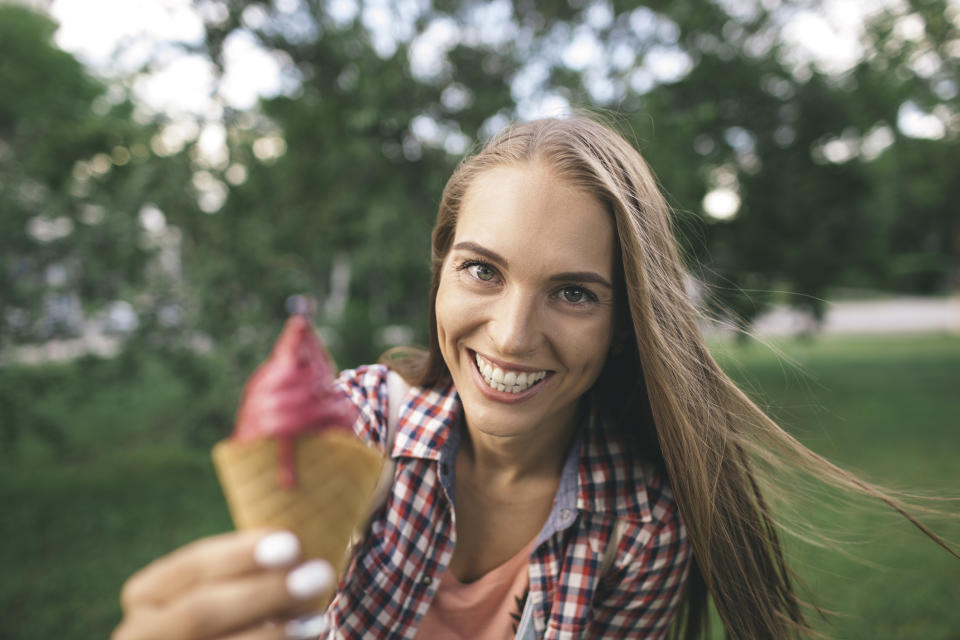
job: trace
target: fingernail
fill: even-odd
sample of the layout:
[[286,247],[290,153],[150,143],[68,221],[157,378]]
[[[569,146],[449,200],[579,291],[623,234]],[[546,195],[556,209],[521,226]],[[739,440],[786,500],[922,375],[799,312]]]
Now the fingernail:
[[288,531],[278,531],[270,534],[261,539],[255,547],[254,556],[258,565],[264,568],[278,568],[288,566],[297,560],[300,554],[300,545],[296,536]]
[[294,597],[300,599],[307,599],[315,597],[330,589],[333,585],[334,573],[330,564],[322,560],[311,560],[296,568],[287,575],[286,584],[288,592]]
[[285,626],[285,635],[288,640],[316,640],[321,637],[325,637],[330,630],[326,614],[310,614],[310,615],[287,622]]

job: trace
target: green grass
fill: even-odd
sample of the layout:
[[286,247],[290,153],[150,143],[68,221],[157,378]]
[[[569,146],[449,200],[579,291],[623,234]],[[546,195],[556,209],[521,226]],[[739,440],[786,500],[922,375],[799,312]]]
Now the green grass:
[[112,452],[93,459],[32,468],[22,463],[6,465],[0,475],[0,540],[0,562],[4,576],[0,584],[0,639],[62,638],[79,639],[106,638],[119,619],[118,590],[127,577],[148,561],[194,538],[227,530],[231,523],[207,455],[175,446]]
[[[714,349],[725,368],[758,398],[762,395],[764,406],[813,450],[870,481],[900,490],[912,489],[931,495],[960,497],[960,339],[956,335],[888,338],[826,338],[808,343],[791,342],[772,345],[783,352],[782,359],[761,345],[718,344]],[[851,503],[823,497],[802,516],[846,541],[833,551],[787,540],[793,565],[809,588],[807,599],[838,614],[817,625],[826,637],[841,639],[960,639],[960,563],[891,511],[865,502]],[[931,518],[935,530],[960,548],[960,502],[938,502],[936,506],[954,514],[954,518]]]
[[[17,454],[0,458],[0,639],[19,640],[54,637],[64,640],[106,638],[119,619],[118,591],[126,577],[153,558],[195,538],[227,530],[231,524],[206,451],[177,444],[164,424],[175,419],[177,405],[165,404],[163,423],[152,431],[136,428],[111,440],[113,448],[96,449],[85,434],[103,434],[103,425],[81,424],[83,415],[103,415],[104,409],[83,410],[98,398],[85,399],[65,389],[76,410],[60,417],[69,442],[83,443],[63,455],[51,455],[37,442],[26,441]],[[919,337],[822,339],[811,343],[785,343],[776,345],[795,362],[784,362],[762,345],[717,344],[714,350],[726,368],[769,407],[789,429],[818,452],[874,481],[900,488],[909,487],[960,496],[960,338],[947,336]],[[817,604],[842,613],[821,628],[830,639],[889,638],[960,639],[960,562],[884,511],[846,508],[832,510],[824,506],[809,510],[809,519],[848,533],[849,550],[863,560],[853,560],[840,553],[790,543],[791,557]],[[937,523],[937,529],[957,544],[960,540],[960,522]],[[120,412],[143,416],[143,409],[120,404],[111,392],[105,392]],[[62,401],[52,389],[45,389],[51,407]]]

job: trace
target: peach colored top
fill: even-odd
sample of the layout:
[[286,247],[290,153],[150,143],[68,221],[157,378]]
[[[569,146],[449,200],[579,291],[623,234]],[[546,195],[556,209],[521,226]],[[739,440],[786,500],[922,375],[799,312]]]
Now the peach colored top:
[[472,582],[462,583],[448,570],[444,572],[434,598],[418,629],[416,638],[426,640],[500,640],[513,637],[521,615],[528,588],[528,562],[535,540],[531,542],[514,557]]

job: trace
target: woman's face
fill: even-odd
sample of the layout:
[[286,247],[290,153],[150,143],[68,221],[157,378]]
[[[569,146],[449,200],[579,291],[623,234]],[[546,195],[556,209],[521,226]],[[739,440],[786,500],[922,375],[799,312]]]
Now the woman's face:
[[544,429],[555,432],[573,425],[579,400],[599,376],[610,348],[614,319],[614,227],[610,216],[596,198],[567,184],[542,165],[533,163],[489,169],[473,180],[461,206],[452,246],[443,264],[435,308],[440,349],[458,390],[470,428],[495,436],[531,434]]

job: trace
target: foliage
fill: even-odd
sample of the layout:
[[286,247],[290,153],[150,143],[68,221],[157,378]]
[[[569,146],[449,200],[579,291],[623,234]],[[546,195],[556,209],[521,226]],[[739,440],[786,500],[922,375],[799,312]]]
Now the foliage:
[[140,311],[152,311],[161,302],[154,294],[160,285],[151,259],[160,248],[140,223],[144,207],[173,205],[189,178],[183,158],[162,160],[151,153],[149,146],[155,127],[139,124],[133,116],[134,107],[120,86],[109,87],[88,74],[76,59],[53,46],[55,24],[45,17],[15,5],[0,3],[0,129],[0,350],[12,344],[82,335],[85,314],[95,314],[117,300],[128,300]]
[[6,463],[39,452],[46,459],[62,462],[89,456],[107,445],[115,448],[175,442],[205,447],[230,433],[243,378],[234,372],[228,358],[215,355],[200,355],[188,349],[156,346],[143,342],[134,344],[113,358],[86,356],[69,362],[38,365],[12,365],[0,368],[0,457]]
[[[864,34],[865,59],[846,72],[825,71],[813,62],[798,60],[782,37],[784,19],[803,9],[803,4],[767,5],[748,4],[728,13],[726,3],[700,5],[672,2],[637,9],[625,6],[597,33],[607,52],[637,51],[635,63],[607,70],[618,92],[616,106],[672,198],[695,273],[710,286],[714,306],[745,327],[776,297],[821,318],[828,289],[839,284],[920,293],[945,292],[957,278],[959,217],[954,206],[958,167],[955,161],[958,139],[957,66],[960,18],[945,2],[918,2],[870,15]],[[646,85],[636,86],[637,66],[663,45],[683,52],[691,62],[689,72],[674,80],[659,82],[642,76]],[[898,130],[899,113],[910,100],[951,123],[940,140],[916,140]],[[739,195],[740,209],[732,220],[713,220],[701,204],[708,192],[721,187]],[[589,75],[556,70],[557,81],[566,82],[575,101],[590,102]],[[899,34],[909,22],[915,31],[909,38]],[[883,135],[890,138],[886,149],[876,147]],[[649,24],[648,30],[638,33],[636,23]]]
[[[250,371],[279,329],[288,295],[306,293],[320,302],[317,321],[343,366],[370,361],[396,340],[424,342],[430,228],[443,183],[462,152],[545,99],[575,106],[598,105],[647,155],[677,211],[676,222],[695,274],[710,287],[712,307],[746,326],[776,297],[821,316],[827,290],[838,285],[940,293],[956,283],[960,269],[957,187],[958,13],[943,0],[907,3],[873,14],[863,37],[864,60],[839,74],[797,57],[784,38],[785,25],[809,3],[492,3],[452,0],[414,7],[383,6],[390,28],[372,29],[366,5],[346,17],[324,2],[198,1],[207,35],[201,45],[183,45],[222,68],[231,38],[251,38],[282,63],[285,90],[245,111],[224,107],[221,121],[196,124],[223,126],[227,145],[221,157],[206,157],[195,134],[173,149],[162,143],[172,123],[136,115],[125,85],[96,80],[51,43],[52,22],[22,8],[3,4],[0,81],[17,89],[0,95],[0,345],[82,333],[77,307],[90,314],[119,299],[131,302],[140,319],[138,345],[175,349],[203,343],[224,358],[229,372]],[[907,138],[898,127],[906,105],[943,123],[943,136],[931,139]],[[740,200],[734,218],[718,221],[705,211],[704,197],[719,190]],[[585,38],[602,53],[587,63],[568,57],[567,44]],[[423,42],[433,40],[436,55],[424,63]]]
[[[443,150],[444,141],[482,138],[525,108],[522,102],[553,94],[573,105],[610,105],[614,123],[639,143],[670,194],[691,263],[712,292],[712,303],[746,326],[782,289],[788,302],[821,317],[827,289],[838,284],[928,292],[945,291],[956,265],[956,216],[949,207],[955,164],[947,160],[957,141],[955,125],[940,141],[920,141],[903,136],[896,128],[899,109],[910,99],[930,110],[957,104],[942,88],[948,82],[958,20],[941,19],[933,2],[875,14],[865,36],[866,58],[840,75],[794,57],[782,37],[783,25],[801,5],[733,10],[723,3],[656,3],[640,8],[628,3],[512,3],[508,36],[478,32],[482,9],[475,2],[437,2],[414,17],[409,34],[396,37],[392,49],[378,48],[361,12],[347,20],[333,18],[322,4],[296,3],[284,8],[262,0],[224,4],[225,12],[207,21],[207,49],[212,61],[222,61],[224,44],[235,32],[249,33],[288,62],[287,73],[301,82],[295,93],[263,102],[261,122],[235,118],[231,160],[249,168],[248,182],[233,187],[222,210],[197,231],[205,255],[187,256],[202,263],[214,248],[221,271],[198,288],[218,293],[201,301],[205,329],[219,335],[237,330],[226,321],[279,323],[285,295],[300,290],[329,301],[334,263],[351,265],[346,306],[326,305],[319,320],[347,365],[370,360],[386,345],[372,330],[391,323],[410,327],[421,342],[428,250],[427,233],[441,186],[456,156]],[[457,34],[430,70],[413,73],[418,38],[450,24]],[[601,45],[604,61],[580,68],[563,62],[563,46],[588,31]],[[742,201],[737,216],[727,222],[710,219],[700,204],[708,192],[721,187],[733,190]],[[266,163],[256,161],[251,144],[272,128],[286,140],[286,153]],[[690,68],[671,77],[658,77],[646,63],[667,51]],[[943,62],[935,77],[921,78],[914,61],[932,45]],[[919,12],[925,16],[923,37],[898,38],[896,25]],[[890,149],[864,152],[866,138],[879,130],[894,137]],[[405,23],[400,9],[387,9],[393,21]],[[432,141],[417,124],[439,131]],[[529,94],[525,98],[518,87],[526,76]],[[845,144],[849,152],[838,157],[835,146]]]
[[[295,96],[281,96],[262,102],[262,120],[252,120],[240,113],[226,124],[231,130],[230,164],[220,174],[242,165],[247,179],[233,186],[217,214],[198,219],[188,215],[173,218],[192,240],[183,255],[193,290],[206,292],[195,299],[199,328],[215,337],[235,335],[245,326],[279,327],[287,295],[304,292],[321,301],[318,321],[339,360],[349,365],[371,360],[389,344],[375,331],[391,324],[409,328],[415,341],[425,342],[425,296],[429,274],[429,232],[443,185],[457,158],[436,145],[425,144],[412,133],[412,121],[425,114],[473,139],[487,116],[511,105],[503,65],[491,74],[475,49],[461,48],[451,54],[464,65],[463,85],[483,94],[469,106],[454,109],[444,106],[442,92],[449,78],[425,83],[411,76],[408,42],[389,55],[378,55],[359,19],[339,25],[315,5],[303,5],[297,16],[302,29],[321,36],[304,38],[301,29],[286,31],[280,25],[291,18],[264,1],[232,5],[226,19],[207,24],[209,54],[213,60],[221,60],[223,44],[232,32],[245,28],[243,16],[256,7],[271,17],[264,26],[251,30],[266,47],[284,54],[301,83]],[[282,136],[285,151],[278,157],[258,158],[256,145],[277,132]]]

